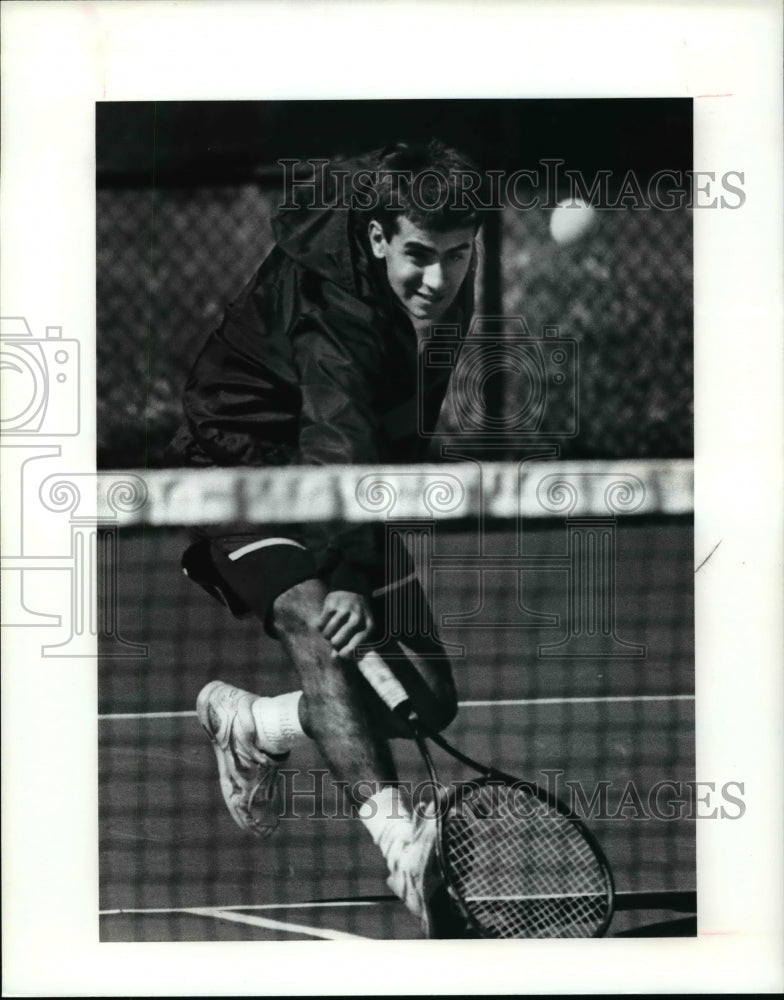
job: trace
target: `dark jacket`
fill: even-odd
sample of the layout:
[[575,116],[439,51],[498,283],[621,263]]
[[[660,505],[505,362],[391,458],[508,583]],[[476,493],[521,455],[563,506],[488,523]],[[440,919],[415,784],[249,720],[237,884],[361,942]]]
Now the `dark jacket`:
[[[417,337],[412,324],[389,287],[381,263],[371,255],[366,237],[367,221],[349,208],[307,208],[280,210],[273,224],[276,245],[238,298],[227,309],[220,327],[209,336],[190,373],[184,393],[185,423],[171,445],[175,457],[187,465],[245,466],[395,463],[421,461],[426,457],[428,438],[419,433],[418,421],[434,429],[450,377],[448,368],[419,373]],[[333,589],[368,590],[367,573],[380,562],[378,533],[369,526],[310,526],[307,537],[321,572]],[[473,305],[473,267],[444,322],[469,323]],[[375,165],[377,153],[339,165],[350,172]],[[323,204],[335,203],[329,176],[323,190]]]

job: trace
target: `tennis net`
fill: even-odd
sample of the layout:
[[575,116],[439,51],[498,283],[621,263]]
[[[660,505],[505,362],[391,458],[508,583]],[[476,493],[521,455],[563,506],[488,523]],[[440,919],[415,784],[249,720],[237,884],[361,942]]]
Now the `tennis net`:
[[[158,470],[99,474],[99,737],[102,940],[210,940],[420,936],[405,907],[385,895],[383,862],[349,810],[313,744],[296,750],[283,773],[285,813],[275,836],[259,843],[235,827],[222,803],[212,751],[194,715],[195,695],[216,677],[262,694],[278,694],[298,686],[280,647],[256,621],[239,621],[180,573],[180,559],[192,525],[231,522],[384,521],[388,537],[406,537],[452,662],[461,708],[447,735],[457,746],[507,772],[548,785],[580,815],[601,842],[613,870],[620,904],[610,933],[643,933],[658,918],[668,934],[693,926],[679,914],[694,905],[695,859],[692,464],[686,461],[575,463],[554,462],[462,463],[407,467],[246,470]],[[394,741],[401,777],[414,785],[425,778],[416,752],[404,741]],[[464,777],[455,763],[442,767],[448,781]]]

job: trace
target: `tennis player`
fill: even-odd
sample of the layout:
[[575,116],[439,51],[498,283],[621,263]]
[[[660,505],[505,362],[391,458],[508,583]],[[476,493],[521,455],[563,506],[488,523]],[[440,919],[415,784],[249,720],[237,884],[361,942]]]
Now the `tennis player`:
[[[416,462],[426,457],[426,439],[419,433],[418,418],[435,427],[448,385],[449,371],[442,368],[419,376],[418,349],[434,321],[468,325],[472,314],[476,237],[482,214],[464,193],[471,164],[460,154],[434,141],[420,148],[401,144],[323,169],[314,183],[292,180],[274,224],[276,244],[197,357],[184,392],[185,421],[172,446],[186,465],[257,466]],[[390,887],[419,919],[427,937],[449,935],[435,856],[435,823],[432,816],[415,815],[400,789],[388,739],[407,735],[358,670],[355,656],[361,644],[375,642],[408,691],[422,721],[439,731],[455,717],[457,704],[451,669],[435,634],[423,592],[410,564],[390,579],[385,570],[383,525],[264,526],[231,524],[205,530],[183,556],[183,570],[238,616],[260,617],[268,633],[282,643],[299,680],[299,690],[274,697],[243,691],[221,681],[211,681],[198,695],[197,714],[214,745],[225,803],[238,826],[264,837],[276,827],[281,809],[278,768],[302,738],[314,740],[336,779],[364,789],[355,793],[356,811],[388,863]],[[384,619],[388,594],[397,589],[400,603],[416,602],[424,616],[422,636],[403,648]]]

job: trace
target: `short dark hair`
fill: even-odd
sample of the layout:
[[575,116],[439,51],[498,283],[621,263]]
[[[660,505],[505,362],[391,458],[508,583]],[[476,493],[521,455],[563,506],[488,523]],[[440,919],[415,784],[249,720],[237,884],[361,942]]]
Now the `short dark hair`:
[[442,232],[457,228],[468,227],[478,230],[483,220],[481,208],[466,193],[468,175],[481,178],[477,168],[466,156],[437,139],[431,139],[428,143],[417,145],[398,142],[383,151],[375,174],[374,193],[374,207],[367,212],[365,221],[375,220],[379,222],[388,241],[397,230],[398,220],[402,215],[421,228],[434,232]]

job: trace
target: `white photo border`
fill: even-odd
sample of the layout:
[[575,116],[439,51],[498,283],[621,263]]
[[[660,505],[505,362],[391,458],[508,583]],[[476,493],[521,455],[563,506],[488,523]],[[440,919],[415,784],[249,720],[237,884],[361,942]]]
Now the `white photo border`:
[[[779,3],[468,3],[422,0],[415,3],[261,2],[10,2],[2,4],[2,316],[24,316],[37,336],[53,325],[81,343],[81,433],[58,440],[65,469],[89,472],[95,468],[95,195],[94,118],[96,101],[442,97],[693,97],[696,170],[744,172],[746,201],[738,211],[695,211],[696,518],[695,565],[721,540],[721,546],[697,577],[697,778],[744,781],[747,810],[742,820],[698,823],[699,936],[695,939],[556,942],[437,942],[98,944],[96,660],[44,660],[33,629],[4,629],[3,711],[4,921],[5,995],[225,995],[300,994],[774,991],[784,987],[782,948],[782,498],[782,167],[781,8]],[[4,518],[4,552],[13,542],[14,519]]]

